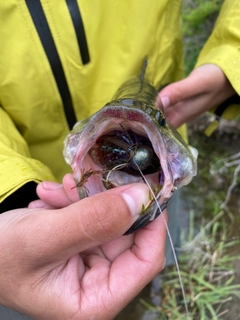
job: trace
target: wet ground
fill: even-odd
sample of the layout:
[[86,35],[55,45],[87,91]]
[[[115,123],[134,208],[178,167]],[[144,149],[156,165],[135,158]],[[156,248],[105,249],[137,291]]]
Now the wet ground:
[[[184,187],[179,210],[179,214],[181,223],[181,229],[187,231],[188,227],[188,223],[189,211],[194,207],[194,212],[198,212],[199,217],[208,215],[208,210],[207,195],[211,197],[219,196],[217,194],[226,194],[232,180],[232,175],[227,177],[220,175],[216,175],[211,179],[211,183],[209,186],[209,177],[205,179],[204,174],[201,176],[202,172],[206,172],[206,168],[210,169],[213,159],[221,159],[240,152],[240,121],[232,122],[223,121],[217,131],[208,139],[203,133],[207,122],[211,120],[209,117],[203,117],[200,119],[190,124],[189,132],[190,134],[190,144],[198,148],[199,152],[199,166],[198,177],[188,186]],[[152,299],[152,291],[158,291],[159,282],[159,278],[157,278],[143,290],[114,320],[124,320],[128,319],[135,320],[159,320],[160,316],[156,311],[148,310],[141,302],[142,299],[152,305],[161,300],[160,295]],[[238,179],[238,184],[235,188],[230,199],[228,206],[232,216],[228,219],[232,228],[231,233],[231,237],[239,238],[240,232],[240,187]],[[224,310],[229,311],[218,319],[224,320],[240,320],[240,298],[234,298],[229,302],[224,304]],[[240,260],[234,262],[235,274],[235,283],[240,284]],[[239,248],[233,248],[239,250],[240,257],[240,245]]]

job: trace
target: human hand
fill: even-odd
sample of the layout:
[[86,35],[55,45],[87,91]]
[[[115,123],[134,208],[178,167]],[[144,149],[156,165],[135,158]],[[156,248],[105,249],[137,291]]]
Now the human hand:
[[[29,208],[10,211],[0,215],[0,250],[1,254],[0,265],[1,269],[0,280],[0,303],[37,319],[79,319],[113,319],[119,311],[133,299],[142,289],[164,266],[165,230],[165,225],[161,216],[144,228],[129,236],[121,236],[132,224],[137,218],[137,213],[141,212],[142,204],[148,201],[148,188],[143,184],[116,188],[71,204],[61,209],[47,209],[38,207],[39,203],[31,203]],[[77,190],[72,189],[72,194]],[[62,192],[62,186],[58,191]]]
[[194,119],[195,118],[206,111],[218,105],[236,93],[228,80],[220,68],[212,64],[207,64],[199,67],[192,71],[188,77],[180,81],[170,84],[160,91],[157,98],[157,107],[163,108],[165,114],[173,126],[178,127],[184,123]]

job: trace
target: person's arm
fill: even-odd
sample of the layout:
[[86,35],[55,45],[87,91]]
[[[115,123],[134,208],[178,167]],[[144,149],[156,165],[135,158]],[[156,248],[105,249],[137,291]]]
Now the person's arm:
[[[201,52],[198,59],[195,70],[184,80],[171,84],[163,89],[159,94],[158,99],[158,103],[162,102],[166,114],[174,126],[178,126],[195,118],[202,113],[215,107],[222,103],[230,97],[240,93],[240,57],[239,53],[240,45],[240,4],[238,0],[225,0],[221,11],[213,31],[210,37]],[[239,106],[234,108],[229,109],[233,117],[239,114],[240,110]],[[223,115],[230,119],[227,109]]]
[[[113,319],[143,288],[164,266],[166,228],[161,216],[146,227],[129,236],[121,236],[138,217],[142,209],[142,204],[146,204],[149,200],[149,192],[146,185],[142,184],[118,187],[79,201],[76,189],[69,189],[73,182],[69,176],[67,188],[64,181],[62,185],[53,185],[54,191],[50,198],[57,202],[60,197],[65,201],[63,209],[42,209],[38,202],[32,203],[28,209],[15,210],[0,215],[0,303],[38,320],[45,319],[54,320],[62,319],[83,320],[92,318],[97,319]],[[67,196],[65,190],[67,189],[72,194]]]

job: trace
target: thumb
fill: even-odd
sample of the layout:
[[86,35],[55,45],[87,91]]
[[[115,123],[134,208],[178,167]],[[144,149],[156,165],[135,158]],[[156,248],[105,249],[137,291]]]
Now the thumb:
[[[38,231],[38,237],[34,237],[34,242],[37,252],[40,252],[39,247],[46,263],[53,262],[59,259],[68,258],[75,254],[109,241],[120,236],[134,223],[141,213],[143,204],[147,204],[149,200],[149,192],[147,187],[143,184],[133,184],[135,185],[125,186],[109,190],[79,201],[61,209],[53,210],[42,210],[41,214],[36,215],[35,227],[31,225],[31,231],[34,236],[34,227],[38,230],[43,226],[41,234]],[[31,250],[33,250],[33,244],[31,241]]]

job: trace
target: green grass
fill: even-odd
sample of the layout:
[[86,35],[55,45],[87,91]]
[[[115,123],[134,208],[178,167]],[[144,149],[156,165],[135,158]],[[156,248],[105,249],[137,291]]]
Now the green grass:
[[[228,237],[227,227],[220,220],[224,214],[221,212],[211,221],[207,223],[203,220],[200,232],[194,237],[194,212],[190,212],[190,227],[187,242],[182,246],[179,262],[180,271],[182,280],[184,286],[190,319],[198,320],[207,320],[220,319],[220,315],[226,313],[224,309],[224,303],[230,301],[234,295],[240,298],[240,284],[234,284],[234,273],[233,262],[240,258],[237,254],[229,254],[229,250],[240,244],[238,240],[229,240]],[[186,319],[186,312],[181,289],[177,272],[175,267],[171,267],[164,271],[162,279],[161,298],[162,296],[161,306],[155,308],[160,312],[161,316],[159,320],[169,319],[174,320]],[[154,310],[153,306],[141,301],[148,309]]]
[[[223,312],[222,307],[226,301],[229,301],[233,295],[240,297],[240,285],[234,284],[234,270],[232,262],[239,258],[237,255],[231,255],[228,253],[229,249],[239,244],[239,240],[228,240],[227,235],[227,228],[219,221],[221,214],[218,218],[206,225],[209,227],[202,227],[199,234],[183,246],[179,261],[182,279],[185,289],[186,298],[190,315],[190,319],[219,319],[219,315]],[[162,290],[162,303],[159,309],[162,315],[162,319],[186,319],[186,315],[180,286],[177,273],[174,267],[164,272],[164,276]],[[193,234],[193,230],[189,232]]]

